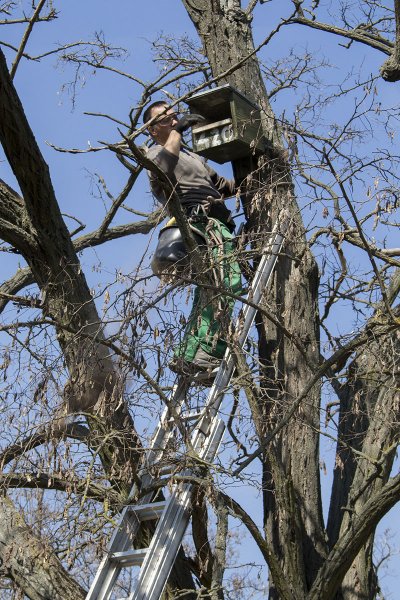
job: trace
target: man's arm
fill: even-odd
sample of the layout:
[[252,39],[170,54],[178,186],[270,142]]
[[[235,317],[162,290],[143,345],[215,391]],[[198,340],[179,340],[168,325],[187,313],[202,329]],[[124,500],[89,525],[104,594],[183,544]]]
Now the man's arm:
[[178,161],[182,142],[182,134],[196,123],[204,121],[204,119],[201,115],[193,114],[188,114],[178,120],[176,124],[171,130],[165,143],[161,148],[159,146],[149,150],[148,155],[159,167],[164,172],[171,178],[174,174],[175,169]]
[[214,185],[218,191],[222,196],[227,197],[234,196],[236,192],[236,184],[234,179],[227,179],[219,175],[212,167],[205,163],[205,166],[209,173],[212,181]]
[[182,133],[173,128],[170,133],[168,138],[163,148],[173,155],[178,157],[181,148],[182,140]]
[[182,134],[194,125],[205,121],[204,117],[200,115],[196,114],[187,114],[177,121],[176,125],[172,129],[166,142],[163,147],[172,154],[178,157],[181,148],[182,138]]

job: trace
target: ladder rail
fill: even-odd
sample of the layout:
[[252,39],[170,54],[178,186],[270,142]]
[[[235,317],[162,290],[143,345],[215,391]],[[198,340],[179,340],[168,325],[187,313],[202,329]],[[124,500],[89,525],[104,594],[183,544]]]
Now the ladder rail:
[[[129,520],[129,536],[126,530],[127,516],[130,506],[128,505],[122,511],[115,529],[107,546],[107,551],[100,564],[85,600],[108,600],[116,581],[120,574],[122,567],[110,556],[116,551],[126,551],[139,532],[140,520],[135,521],[133,517]],[[159,423],[152,437],[149,450],[146,454],[144,465],[139,472],[143,489],[151,485],[152,479],[148,472],[149,467],[153,466],[161,457],[174,431],[174,424],[170,419],[170,407],[165,407]],[[180,381],[171,394],[170,405],[174,406],[175,410],[179,411],[184,400],[188,385]],[[154,491],[137,500],[137,505],[149,503],[154,495]],[[134,485],[129,496],[135,496],[138,487]]]
[[[140,507],[152,502],[155,492],[150,492],[139,499],[135,506],[127,505],[122,512],[119,522],[110,540],[106,554],[99,566],[96,576],[85,600],[109,600],[119,574],[126,565],[137,564],[144,557],[135,588],[125,600],[159,600],[174,563],[190,519],[191,511],[190,505],[192,484],[187,482],[176,485],[165,505],[159,519],[148,548],[140,551],[130,551],[140,526]],[[191,446],[201,460],[212,463],[217,453],[225,427],[223,421],[217,415],[234,370],[234,361],[232,353],[228,348],[209,392],[200,417],[194,427],[191,437]],[[263,249],[263,254],[254,275],[247,297],[250,303],[246,303],[241,312],[241,324],[237,342],[242,349],[248,336],[257,311],[256,305],[260,302],[265,288],[269,283],[272,276],[283,244],[288,222],[286,217],[283,222],[276,224],[267,243]],[[180,380],[174,389],[153,436],[139,473],[141,481],[141,489],[149,488],[154,480],[148,470],[162,460],[169,441],[177,429],[182,430],[177,421],[190,384],[186,381]],[[189,476],[196,472],[192,469],[185,469],[180,475]],[[134,484],[130,496],[136,496],[138,489]]]
[[[177,494],[182,494],[182,504],[180,509],[174,506],[175,498],[171,503],[171,513],[165,514],[165,519],[161,518],[154,537],[141,569],[135,590],[128,600],[158,600],[162,593],[173,565],[183,537],[190,519],[190,497],[192,485],[187,483],[180,492],[178,488]],[[205,406],[205,415],[191,437],[194,450],[200,449],[205,442],[208,436],[212,437],[216,426],[221,427],[220,436],[217,449],[212,444],[214,452],[207,457],[210,463],[215,456],[225,428],[223,422],[216,416],[233,372],[234,366],[233,356],[228,348],[214,382],[209,392]],[[246,304],[243,311],[243,325],[239,335],[238,342],[241,348],[247,339],[257,310],[255,306],[261,299],[264,290],[271,278],[283,244],[284,238],[283,231],[278,231],[278,224],[271,234],[270,243],[264,250],[268,255],[264,254],[257,268],[248,296],[252,301],[252,305]],[[167,532],[173,532],[173,536],[168,537]],[[156,536],[159,531],[159,537]]]
[[[128,600],[159,600],[174,563],[191,516],[191,501],[192,483],[182,483],[173,491],[166,510],[159,521],[147,554],[142,565],[135,589]],[[215,417],[212,428],[205,444],[202,448],[197,447],[199,457],[206,462],[211,462],[217,453],[225,428],[223,421]],[[181,476],[193,476],[193,469],[187,469]]]
[[[274,237],[273,242],[265,246],[263,250],[263,255],[257,268],[247,298],[253,304],[245,304],[242,313],[242,325],[237,342],[239,347],[242,348],[247,340],[253,322],[257,311],[255,307],[260,301],[264,290],[271,280],[284,240],[284,236],[287,226],[285,221],[278,231],[278,224],[276,224],[271,234],[270,240]],[[217,414],[224,396],[224,392],[230,381],[234,368],[234,361],[232,353],[229,347],[228,347],[212,386],[208,395],[205,407],[205,414],[199,429],[205,434],[212,418]]]

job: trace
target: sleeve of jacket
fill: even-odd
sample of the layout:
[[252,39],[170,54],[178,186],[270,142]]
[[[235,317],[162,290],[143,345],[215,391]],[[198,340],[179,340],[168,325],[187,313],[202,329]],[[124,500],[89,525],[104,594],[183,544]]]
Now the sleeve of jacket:
[[167,150],[161,146],[154,146],[149,149],[147,153],[147,157],[153,161],[164,173],[170,177],[173,176],[176,166],[178,162],[178,157]]
[[[147,157],[151,160],[171,179],[173,179],[176,165],[178,161],[178,157],[174,155],[160,146],[152,146],[147,152]],[[166,202],[166,197],[162,182],[158,179],[156,174],[149,170],[148,173],[151,189],[153,194],[157,200],[163,204]]]
[[227,179],[221,176],[209,165],[205,162],[205,166],[210,175],[212,181],[216,188],[223,196],[227,197],[235,195],[236,191],[236,185],[234,179]]

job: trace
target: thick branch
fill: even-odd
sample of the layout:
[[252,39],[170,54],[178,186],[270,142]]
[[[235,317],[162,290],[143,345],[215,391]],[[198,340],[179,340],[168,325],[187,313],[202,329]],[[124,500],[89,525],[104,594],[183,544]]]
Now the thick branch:
[[162,209],[157,209],[149,215],[147,219],[124,225],[117,226],[101,231],[101,228],[95,231],[82,236],[74,240],[74,249],[78,252],[88,248],[97,246],[110,241],[131,235],[140,234],[147,234],[159,224],[162,213]]
[[344,37],[353,41],[367,45],[384,53],[389,55],[389,59],[380,67],[380,72],[383,79],[389,82],[395,82],[400,80],[400,0],[394,0],[396,29],[394,43],[387,39],[379,35],[373,33],[366,27],[359,26],[353,29],[346,29],[330,24],[324,23],[306,18],[300,13],[294,18],[289,21],[289,24],[294,23],[308,26],[309,27]]
[[89,431],[85,426],[75,423],[66,424],[62,419],[59,424],[54,423],[52,427],[41,430],[4,449],[0,455],[0,469],[4,469],[4,466],[25,453],[47,442],[51,439],[52,443],[61,438],[65,437],[69,437],[76,440],[83,440],[88,437]]
[[24,268],[18,270],[12,278],[4,282],[0,287],[0,289],[3,295],[0,298],[0,313],[4,310],[10,300],[14,295],[27,286],[35,282],[34,281],[31,270],[28,268]]
[[196,558],[196,565],[199,579],[203,585],[208,589],[211,585],[213,566],[213,556],[208,537],[208,513],[205,498],[205,493],[202,487],[195,486],[192,495],[192,533],[197,555]]
[[73,477],[67,474],[63,477],[59,475],[39,473],[13,473],[9,474],[5,473],[0,475],[0,487],[4,489],[16,488],[54,490],[62,491],[68,493],[72,493],[76,495],[102,502],[106,499],[113,505],[120,505],[122,500],[121,496],[111,488],[102,486],[95,483]]
[[24,212],[23,200],[13,189],[0,179],[0,234],[3,239],[10,244],[27,252],[34,252],[37,248],[33,236],[23,228]]
[[0,559],[3,569],[17,584],[31,600],[47,600],[51,598],[70,598],[76,600],[84,600],[86,593],[67,572],[56,557],[51,547],[34,535],[8,498],[0,497]]
[[400,80],[400,0],[394,0],[395,16],[396,29],[395,38],[395,46],[391,56],[381,67],[380,72],[384,80],[391,82],[395,82]]
[[228,508],[224,501],[219,504],[216,504],[217,526],[215,540],[215,555],[212,573],[211,600],[220,600],[224,598],[223,589],[223,578],[226,566],[226,551],[228,531]]
[[345,534],[341,536],[321,568],[308,595],[306,600],[329,600],[333,598],[344,576],[360,549],[374,530],[380,520],[400,499],[400,474],[386,484],[381,491],[368,500],[365,504],[362,511],[352,519],[351,526]]
[[212,493],[219,497],[221,503],[225,505],[233,516],[241,520],[254,540],[267,563],[273,576],[273,580],[279,582],[279,587],[281,594],[281,600],[293,600],[290,583],[286,579],[277,559],[269,547],[266,541],[261,534],[259,528],[254,522],[246,511],[236,501],[226,494],[220,491],[215,491]]
[[291,19],[288,23],[295,23],[308,26],[308,27],[324,31],[359,42],[379,50],[384,53],[390,55],[393,48],[393,43],[380,37],[370,35],[365,29],[357,28],[351,30],[347,30],[334,25],[324,23],[298,16]]

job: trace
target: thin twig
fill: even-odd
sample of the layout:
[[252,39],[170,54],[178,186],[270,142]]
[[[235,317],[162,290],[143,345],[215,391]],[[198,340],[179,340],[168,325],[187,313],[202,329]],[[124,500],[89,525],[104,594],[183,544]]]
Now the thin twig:
[[21,43],[16,56],[12,65],[10,72],[10,78],[13,79],[26,46],[34,25],[38,18],[41,11],[45,4],[47,0],[40,0],[40,1],[33,15],[30,20],[27,28],[22,39]]
[[361,240],[370,260],[373,269],[381,290],[383,300],[387,310],[392,319],[395,320],[395,317],[388,299],[385,286],[378,268],[370,248],[369,244],[364,235],[363,229],[362,229],[351,201],[344,186],[333,165],[329,158],[328,154],[324,151],[324,158],[332,174],[340,187],[343,197],[352,215]]

